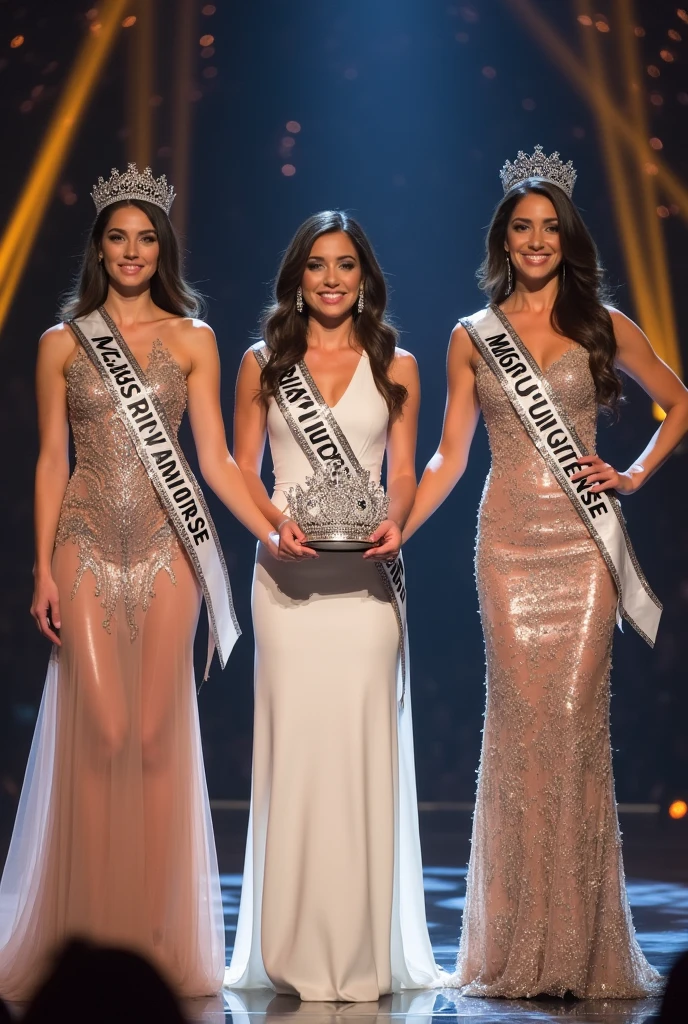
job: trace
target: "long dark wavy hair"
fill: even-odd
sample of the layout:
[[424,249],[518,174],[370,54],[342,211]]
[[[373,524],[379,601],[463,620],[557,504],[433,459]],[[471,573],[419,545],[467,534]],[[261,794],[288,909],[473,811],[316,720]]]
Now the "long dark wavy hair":
[[132,199],[111,204],[99,212],[92,226],[78,275],[72,290],[64,299],[60,312],[62,320],[68,320],[89,314],[103,304],[107,296],[109,280],[103,264],[98,258],[103,236],[114,213],[125,206],[135,206],[147,216],[156,232],[159,244],[159,256],[157,269],[150,281],[151,298],[156,305],[169,313],[182,317],[202,315],[204,305],[202,298],[184,279],[181,253],[177,235],[166,213],[156,205],[142,200]]
[[296,308],[296,297],[313,244],[322,235],[337,232],[346,232],[355,247],[361,264],[364,287],[364,310],[359,314],[355,305],[352,313],[355,338],[368,355],[375,385],[387,404],[391,417],[400,412],[407,397],[407,389],[389,378],[389,369],[394,359],[398,333],[385,317],[387,294],[385,278],[369,241],[358,222],[342,211],[322,211],[308,218],[297,230],[282,260],[274,285],[274,302],[266,309],[262,319],[262,334],[270,353],[268,362],[261,372],[261,392],[259,397],[264,401],[275,395],[281,375],[304,357],[307,351],[308,311],[299,314]]
[[540,179],[528,179],[510,190],[496,208],[486,237],[486,256],[477,273],[479,284],[492,303],[500,305],[509,295],[507,257],[504,247],[508,225],[516,205],[528,194],[534,193],[547,197],[553,204],[558,219],[564,274],[560,273],[558,290],[551,316],[552,327],[559,334],[575,340],[588,351],[590,369],[595,385],[598,404],[614,411],[620,403],[622,386],[614,365],[617,346],[610,314],[604,303],[608,296],[596,246],[576,207],[563,190]]

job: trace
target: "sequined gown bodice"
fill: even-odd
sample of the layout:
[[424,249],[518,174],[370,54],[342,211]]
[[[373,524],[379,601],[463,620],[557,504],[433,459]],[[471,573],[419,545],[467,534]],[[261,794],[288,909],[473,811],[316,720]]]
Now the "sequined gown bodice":
[[[493,475],[500,476],[516,465],[531,464],[534,470],[540,474],[546,468],[542,458],[524,429],[504,390],[484,360],[480,359],[476,371],[477,388],[482,411],[489,436]],[[588,367],[588,354],[582,346],[576,345],[566,351],[546,369],[545,377],[551,385],[568,419],[575,427],[578,435],[591,452],[595,448],[597,415],[598,411],[594,383]]]
[[[525,997],[540,994],[631,998],[653,991],[658,979],[637,945],[626,896],[612,774],[609,723],[609,675],[616,602],[615,586],[593,538],[528,436],[508,398],[489,366],[478,356],[476,386],[489,437],[492,460],[480,507],[476,551],[476,572],[487,661],[487,702],[461,941],[454,983],[471,996]],[[562,410],[590,452],[595,450],[597,406],[587,352],[576,344],[546,369],[544,374]]]
[[[93,572],[105,612],[104,624],[107,629],[118,601],[123,599],[132,639],[137,634],[136,607],[148,608],[155,577],[162,568],[174,579],[172,561],[178,556],[178,542],[160,501],[130,438],[97,371],[81,348],[67,371],[67,399],[76,455],[76,465],[64,498],[57,535],[58,545],[72,539],[79,546],[80,566],[74,585],[75,592],[86,570]],[[146,371],[148,382],[164,407],[173,430],[177,433],[186,405],[186,379],[178,364],[160,342],[155,341]]]

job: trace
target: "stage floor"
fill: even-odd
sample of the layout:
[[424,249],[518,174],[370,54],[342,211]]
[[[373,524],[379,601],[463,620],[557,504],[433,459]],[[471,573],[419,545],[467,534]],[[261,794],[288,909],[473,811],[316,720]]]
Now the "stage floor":
[[[659,1009],[659,1000],[626,1001],[502,1000],[462,999],[455,990],[443,989],[433,992],[409,993],[388,997],[375,1004],[329,1004],[307,1003],[265,991],[231,993],[214,1000],[189,1002],[185,1007],[191,1021],[206,1024],[260,1024],[284,1019],[284,1024],[340,1024],[402,1024],[450,1024],[451,1020],[461,1024],[544,1024],[551,1021],[574,1021],[581,1024],[649,1024]],[[678,954],[688,947],[688,831],[663,832],[654,821],[622,819],[628,880],[628,891],[639,941],[650,962],[665,975]],[[447,969],[453,969],[465,889],[465,868],[438,865],[425,870],[426,903],[430,933],[437,962]],[[465,862],[468,850],[468,820],[441,823],[421,816],[426,861],[438,863],[440,853],[443,861]],[[232,947],[239,903],[241,874],[222,876],[228,956]],[[223,857],[220,841],[221,862],[235,861],[236,851],[227,849]]]

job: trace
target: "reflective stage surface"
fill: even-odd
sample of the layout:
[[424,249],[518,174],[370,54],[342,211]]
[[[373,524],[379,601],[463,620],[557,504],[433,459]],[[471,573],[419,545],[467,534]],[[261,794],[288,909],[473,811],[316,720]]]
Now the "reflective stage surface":
[[[544,1024],[551,1021],[574,1021],[578,1024],[649,1024],[660,1009],[658,1000],[633,1001],[519,1000],[484,1000],[461,998],[456,990],[442,989],[432,992],[408,993],[388,997],[375,1004],[334,1004],[302,1003],[296,999],[264,991],[229,993],[215,1000],[188,1002],[185,1007],[191,1021],[213,1024],[231,1020],[234,1024],[260,1024],[279,1021],[309,1024],[388,1024],[475,1023],[486,1024]],[[640,943],[650,962],[665,975],[679,953],[688,947],[688,836],[678,832],[664,833],[653,820],[623,819],[629,896]],[[453,969],[465,889],[465,867],[429,867],[424,874],[429,927],[437,962],[446,969]],[[422,816],[426,862],[466,861],[468,853],[468,816],[461,822],[447,820],[438,832],[436,816]],[[241,874],[225,874],[223,881],[228,956],[231,950],[238,911]],[[220,841],[221,863],[235,862],[237,850],[226,850],[224,857]]]
[[[213,999],[187,1001],[185,1010],[188,1020],[194,1024],[363,1024],[506,1024],[547,1024],[554,1021],[570,1021],[579,1024],[651,1024],[659,1010],[658,999],[640,1001],[488,1000],[461,998],[456,990],[443,989],[390,996],[374,1004],[334,1004],[306,1003],[268,991],[226,993]],[[651,963],[666,975],[676,957],[688,947],[688,821],[673,824],[661,822],[657,815],[621,815],[629,896],[640,944]],[[455,961],[465,889],[465,866],[469,853],[470,813],[421,813],[421,835],[425,863],[444,866],[426,868],[425,883],[427,915],[436,961],[450,971]],[[243,810],[215,808],[213,817],[222,877],[228,959],[233,945],[239,905],[242,866],[248,814]],[[12,1007],[18,1017],[20,1008]]]

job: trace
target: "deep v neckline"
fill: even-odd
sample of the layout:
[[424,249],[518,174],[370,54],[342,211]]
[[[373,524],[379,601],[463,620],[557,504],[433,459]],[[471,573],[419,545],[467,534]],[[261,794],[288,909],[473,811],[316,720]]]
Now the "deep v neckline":
[[304,374],[315,393],[321,401],[330,411],[334,411],[341,403],[350,391],[359,372],[362,363],[366,356],[365,351],[362,351],[353,373],[344,391],[337,401],[332,405],[326,402],[320,389],[317,384],[304,359],[302,363]]
[[501,321],[513,334],[524,350],[532,364],[536,367],[542,377],[546,377],[553,367],[563,360],[569,353],[580,347],[579,343],[574,342],[557,357],[544,368],[540,364],[522,338],[518,333],[508,316],[498,305],[492,303],[491,307]]
[[112,332],[116,340],[127,350],[132,362],[145,381],[152,362],[158,350],[164,352],[167,359],[174,365],[185,380],[187,376],[182,366],[173,356],[168,346],[164,344],[159,336],[155,337],[148,352],[145,354],[146,364],[145,369],[138,356],[133,352],[118,326],[104,307],[100,307],[99,312]]

